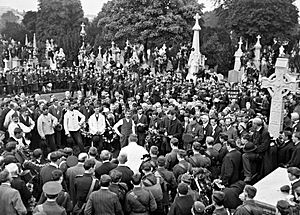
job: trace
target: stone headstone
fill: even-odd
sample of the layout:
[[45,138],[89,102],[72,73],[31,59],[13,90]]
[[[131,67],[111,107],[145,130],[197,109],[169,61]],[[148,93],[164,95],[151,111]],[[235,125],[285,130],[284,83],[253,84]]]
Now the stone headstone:
[[20,62],[22,61],[17,57],[13,57],[15,58],[12,58],[12,68],[18,67],[22,64]]
[[268,130],[273,137],[276,138],[278,137],[279,133],[282,129],[283,125],[283,108],[284,110],[283,97],[285,96],[290,92],[294,92],[298,91],[298,82],[300,81],[295,81],[288,73],[288,58],[279,57],[276,62],[275,67],[275,73],[268,78],[263,76],[261,80],[262,82],[262,88],[267,88],[272,98]]

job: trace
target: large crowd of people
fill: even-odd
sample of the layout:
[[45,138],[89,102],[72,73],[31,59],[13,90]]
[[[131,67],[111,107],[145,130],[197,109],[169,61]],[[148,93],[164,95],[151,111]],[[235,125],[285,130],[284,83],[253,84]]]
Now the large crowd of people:
[[[220,215],[231,214],[242,215],[261,214],[268,209],[270,214],[299,214],[300,208],[300,140],[299,101],[297,95],[292,93],[284,98],[285,108],[283,129],[278,138],[271,137],[267,128],[270,111],[270,97],[267,91],[261,89],[258,81],[232,85],[212,71],[201,71],[196,82],[185,80],[184,75],[161,68],[154,72],[147,68],[132,67],[122,68],[112,62],[108,69],[99,73],[86,70],[67,71],[57,74],[49,72],[54,78],[49,81],[56,85],[62,83],[67,90],[63,99],[50,95],[48,100],[41,99],[39,85],[35,83],[23,89],[15,84],[6,87],[10,95],[17,94],[17,96],[6,96],[2,98],[0,116],[1,169],[0,176],[0,207],[3,214],[93,214],[168,215],[191,214],[196,215],[209,214]],[[279,201],[276,208],[264,206],[261,202],[254,200],[257,191],[253,184],[280,166],[285,167],[292,185],[280,188],[289,198]],[[43,78],[48,78],[47,74],[39,74]]]

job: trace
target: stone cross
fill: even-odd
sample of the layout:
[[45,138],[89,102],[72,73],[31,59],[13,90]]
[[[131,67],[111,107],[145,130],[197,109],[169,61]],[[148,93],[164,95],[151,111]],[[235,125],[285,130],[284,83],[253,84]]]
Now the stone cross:
[[[234,70],[236,71],[240,71],[241,65],[241,58],[243,55],[242,49],[241,47],[243,43],[242,38],[243,37],[240,37],[240,41],[238,42],[239,46],[238,50],[236,51],[234,57],[235,55],[235,59]],[[238,79],[240,79],[239,77]]]
[[113,41],[111,42],[112,48],[114,48],[115,42]]
[[284,110],[283,97],[285,96],[290,92],[294,92],[298,91],[298,81],[293,80],[291,76],[288,73],[288,59],[286,58],[279,57],[276,62],[275,69],[275,73],[268,78],[266,77],[262,77],[262,88],[267,88],[272,97],[271,108],[270,112],[269,125],[268,129],[270,133],[274,138],[278,137],[279,133],[282,129],[283,123],[283,108]]
[[257,69],[260,70],[260,65],[261,49],[262,47],[260,42],[261,36],[259,35],[255,38],[257,38],[257,42],[254,47],[255,49],[255,54],[254,63]]
[[194,26],[193,29],[194,30],[201,30],[201,28],[199,24],[199,20],[201,17],[198,13],[193,17],[196,21]]

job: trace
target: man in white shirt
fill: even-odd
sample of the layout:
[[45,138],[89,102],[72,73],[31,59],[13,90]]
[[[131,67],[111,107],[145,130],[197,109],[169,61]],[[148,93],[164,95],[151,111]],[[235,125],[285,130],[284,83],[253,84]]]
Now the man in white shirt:
[[90,132],[93,136],[92,138],[93,146],[97,147],[99,153],[100,152],[101,152],[103,148],[103,133],[105,132],[106,126],[106,121],[104,115],[100,113],[100,108],[98,104],[94,107],[95,114],[91,115],[88,121],[89,129],[89,134]]
[[142,159],[144,155],[148,154],[147,150],[143,147],[137,144],[138,139],[136,134],[131,134],[129,137],[129,144],[121,149],[120,154],[126,154],[127,156],[127,160],[126,164],[134,173],[138,173],[139,172],[139,168],[142,162]]
[[[130,135],[131,134],[135,134],[135,124],[131,117],[132,115],[130,110],[127,110],[125,113],[125,118],[119,120],[113,127],[114,131],[118,134],[120,138],[120,142],[121,148],[122,148],[128,144],[128,139]],[[120,126],[120,130],[119,132],[119,128]]]
[[[84,149],[82,137],[80,133],[81,126],[85,123],[85,116],[80,112],[78,110],[74,110],[76,102],[75,104],[74,102],[71,104],[69,104],[69,109],[64,115],[64,128],[66,136],[73,139],[73,140],[79,147],[81,151],[84,151]],[[80,121],[79,119],[80,117]]]
[[9,124],[8,129],[9,137],[11,137],[15,139],[16,138],[14,134],[15,128],[20,128],[24,133],[28,133],[31,132],[31,128],[26,126],[22,123],[19,121],[19,117],[17,113],[15,112],[11,117],[12,121]]
[[[54,128],[58,123],[58,121],[56,117],[49,113],[49,108],[46,104],[42,109],[43,112],[42,113],[38,118],[37,123],[37,129],[41,139],[46,141],[47,149],[48,153],[49,152],[55,151],[57,148],[55,140],[54,129]],[[48,151],[49,150],[50,148],[50,151]]]

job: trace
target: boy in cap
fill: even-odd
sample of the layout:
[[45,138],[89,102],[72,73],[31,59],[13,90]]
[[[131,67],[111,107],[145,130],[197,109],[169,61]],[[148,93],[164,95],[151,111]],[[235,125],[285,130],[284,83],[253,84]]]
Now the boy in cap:
[[36,212],[43,212],[48,215],[65,215],[67,214],[65,209],[57,204],[56,200],[58,196],[58,194],[62,191],[62,187],[61,184],[55,181],[49,181],[43,185],[43,191],[45,194],[47,198],[47,201],[41,205],[37,205],[34,210],[34,214]]

